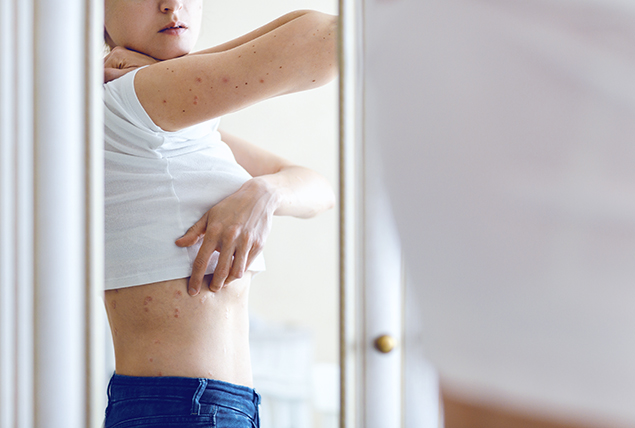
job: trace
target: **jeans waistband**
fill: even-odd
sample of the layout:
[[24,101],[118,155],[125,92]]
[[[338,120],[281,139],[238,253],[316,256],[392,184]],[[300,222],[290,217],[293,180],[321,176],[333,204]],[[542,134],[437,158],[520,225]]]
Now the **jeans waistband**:
[[222,405],[256,418],[258,414],[258,406],[260,402],[260,396],[255,390],[246,386],[237,385],[217,380],[201,378],[173,377],[139,377],[114,374],[110,380],[108,387],[108,401],[113,402],[143,398],[158,398],[173,397],[183,399],[192,399],[192,414],[198,414],[201,405],[222,403]]

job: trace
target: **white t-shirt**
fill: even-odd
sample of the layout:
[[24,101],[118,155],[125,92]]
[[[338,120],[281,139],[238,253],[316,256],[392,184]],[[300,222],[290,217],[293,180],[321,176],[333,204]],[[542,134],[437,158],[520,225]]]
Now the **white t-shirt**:
[[[191,276],[193,262],[201,243],[187,248],[178,247],[175,243],[207,210],[236,191],[251,177],[236,161],[231,150],[221,139],[218,130],[220,117],[173,133],[167,132],[155,125],[140,103],[134,90],[134,78],[138,69],[104,85],[105,123],[105,218],[106,240],[106,289],[113,289]],[[259,272],[265,269],[263,256],[259,255],[248,269]],[[219,258],[215,252],[206,272],[212,274]]]

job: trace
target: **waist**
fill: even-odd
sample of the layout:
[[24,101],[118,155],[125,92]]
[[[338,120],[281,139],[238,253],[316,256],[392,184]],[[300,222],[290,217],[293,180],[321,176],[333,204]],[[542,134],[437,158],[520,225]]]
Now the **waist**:
[[229,284],[214,294],[206,287],[212,276],[207,276],[200,295],[190,296],[187,292],[187,278],[106,291],[105,300],[114,343],[117,373],[122,375],[150,377],[177,376],[214,379],[244,385],[251,386],[251,373],[249,351],[248,295],[251,277],[249,271],[244,277]]

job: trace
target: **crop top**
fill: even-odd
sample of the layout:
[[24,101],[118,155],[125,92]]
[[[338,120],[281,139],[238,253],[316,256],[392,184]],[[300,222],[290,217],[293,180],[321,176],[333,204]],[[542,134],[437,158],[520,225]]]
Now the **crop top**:
[[[134,90],[134,78],[140,68],[104,85],[105,127],[105,289],[114,289],[191,276],[192,266],[202,240],[192,247],[180,248],[174,242],[181,236],[213,206],[236,191],[251,177],[236,161],[231,150],[221,139],[218,130],[220,117],[174,132],[165,132],[153,122],[141,105]],[[265,270],[264,259],[261,253],[247,269],[253,271]],[[206,273],[212,273],[218,261],[218,252],[214,252]]]

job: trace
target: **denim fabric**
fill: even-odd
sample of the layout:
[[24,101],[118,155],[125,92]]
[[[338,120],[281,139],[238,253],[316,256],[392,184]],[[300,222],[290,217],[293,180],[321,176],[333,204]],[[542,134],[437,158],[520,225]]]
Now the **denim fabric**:
[[184,427],[255,428],[259,427],[258,407],[260,402],[260,396],[251,388],[215,380],[199,378],[169,377],[134,377],[114,374],[108,386],[108,406],[106,410],[105,428],[152,427],[178,428]]

